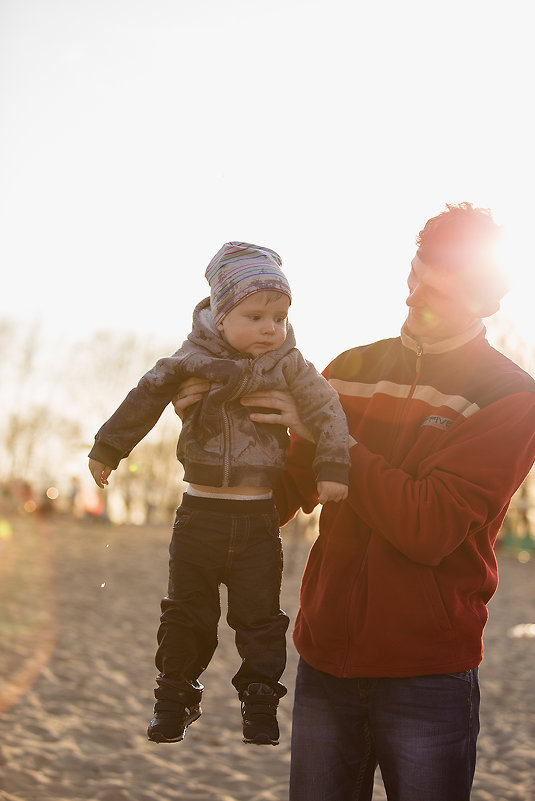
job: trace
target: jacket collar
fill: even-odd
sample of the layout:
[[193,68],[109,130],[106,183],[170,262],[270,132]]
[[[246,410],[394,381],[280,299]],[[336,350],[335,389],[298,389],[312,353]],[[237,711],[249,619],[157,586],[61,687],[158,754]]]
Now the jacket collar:
[[487,332],[482,320],[478,319],[473,323],[471,327],[462,333],[450,338],[431,343],[424,343],[414,337],[408,329],[405,322],[401,330],[401,340],[403,345],[409,349],[414,351],[426,354],[441,354],[455,350]]

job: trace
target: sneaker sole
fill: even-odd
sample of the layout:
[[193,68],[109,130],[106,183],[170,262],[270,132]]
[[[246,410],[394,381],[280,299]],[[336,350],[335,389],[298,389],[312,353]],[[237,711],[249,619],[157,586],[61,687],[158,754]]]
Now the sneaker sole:
[[274,740],[270,738],[266,735],[261,734],[257,734],[254,738],[243,738],[243,742],[247,744],[260,745],[270,745],[275,746],[279,744],[279,740]]
[[163,743],[174,743],[181,742],[184,738],[188,726],[192,723],[199,719],[202,713],[201,711],[200,711],[186,720],[184,730],[179,737],[171,738],[166,738],[164,735],[157,731],[153,732],[147,731],[147,736],[149,740],[158,744]]

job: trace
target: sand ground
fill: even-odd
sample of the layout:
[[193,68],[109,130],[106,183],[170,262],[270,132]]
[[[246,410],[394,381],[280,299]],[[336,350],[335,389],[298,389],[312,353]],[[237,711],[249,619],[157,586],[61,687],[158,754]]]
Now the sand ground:
[[[166,590],[168,527],[114,526],[56,518],[43,521],[26,518],[11,521],[12,531],[4,525],[0,543],[0,800],[9,801],[288,801],[291,711],[296,655],[289,637],[288,664],[284,679],[290,691],[280,705],[281,743],[278,747],[255,747],[242,744],[239,705],[230,681],[238,663],[231,633],[222,617],[219,646],[212,663],[201,679],[205,685],[202,718],[190,727],[183,744],[157,745],[146,740],[145,729],[151,712],[154,675],[153,658],[160,597]],[[500,556],[501,586],[490,607],[491,617],[485,635],[486,655],[481,669],[482,723],[473,801],[535,801],[535,638],[523,624],[535,623],[535,558],[524,564],[505,554]],[[285,543],[285,572],[282,606],[294,620],[297,606],[299,580],[310,542],[288,539]],[[374,801],[386,799],[378,772]]]

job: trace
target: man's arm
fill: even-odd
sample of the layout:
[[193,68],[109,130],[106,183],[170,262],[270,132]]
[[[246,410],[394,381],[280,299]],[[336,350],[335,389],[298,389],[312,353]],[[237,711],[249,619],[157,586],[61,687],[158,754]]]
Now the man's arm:
[[290,446],[285,469],[278,478],[274,493],[274,497],[281,524],[283,525],[293,518],[296,513],[300,508],[307,514],[311,513],[319,501],[315,474],[312,466],[315,454],[315,446],[313,442],[297,436],[290,432]]
[[422,564],[437,565],[470,535],[493,523],[499,526],[512,496],[531,468],[535,457],[535,397],[528,393],[520,393],[494,403],[472,416],[445,438],[445,445],[422,461],[416,478],[399,468],[392,467],[382,456],[373,453],[360,443],[350,450],[352,462],[348,503],[367,524],[407,557]]

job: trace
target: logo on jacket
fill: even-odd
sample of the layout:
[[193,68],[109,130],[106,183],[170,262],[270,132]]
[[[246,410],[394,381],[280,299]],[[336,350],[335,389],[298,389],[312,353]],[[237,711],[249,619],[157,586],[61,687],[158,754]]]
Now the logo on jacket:
[[454,421],[448,418],[443,417],[438,415],[434,415],[427,418],[422,424],[422,426],[430,426],[438,428],[441,430],[447,430]]

